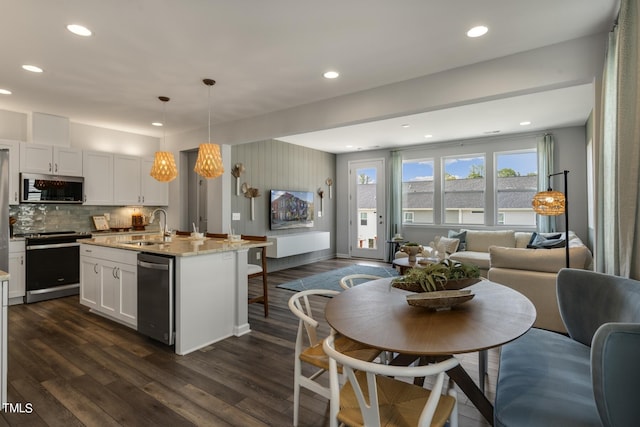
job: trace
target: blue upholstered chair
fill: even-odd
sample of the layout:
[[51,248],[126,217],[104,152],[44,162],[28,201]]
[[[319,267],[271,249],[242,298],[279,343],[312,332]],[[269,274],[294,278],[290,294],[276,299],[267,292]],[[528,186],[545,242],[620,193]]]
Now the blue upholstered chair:
[[502,348],[495,403],[494,426],[555,426],[572,427],[601,426],[610,427],[640,425],[640,361],[640,281],[578,269],[561,269],[557,279],[557,295],[561,315],[570,336],[533,328],[523,336]]

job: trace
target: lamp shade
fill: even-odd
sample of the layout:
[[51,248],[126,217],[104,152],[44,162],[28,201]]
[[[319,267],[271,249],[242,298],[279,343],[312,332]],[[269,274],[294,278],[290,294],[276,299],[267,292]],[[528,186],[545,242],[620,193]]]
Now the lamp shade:
[[566,202],[564,194],[560,192],[551,190],[539,192],[533,197],[532,204],[533,210],[538,214],[546,216],[556,216],[565,213],[566,206]]
[[155,153],[154,162],[150,172],[150,176],[159,181],[164,182],[170,182],[178,176],[178,172],[173,154],[173,153],[165,151],[159,151]]
[[194,169],[196,173],[206,178],[215,178],[222,175],[224,173],[224,169],[219,144],[203,143],[199,145],[198,155]]

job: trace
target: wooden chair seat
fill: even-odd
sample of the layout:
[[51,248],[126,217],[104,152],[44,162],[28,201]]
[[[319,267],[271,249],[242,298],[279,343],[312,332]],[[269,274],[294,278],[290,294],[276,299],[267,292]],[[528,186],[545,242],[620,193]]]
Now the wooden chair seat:
[[[339,351],[336,347],[336,335],[332,334],[323,341],[323,349],[329,358],[330,388],[330,427],[336,427],[339,422],[349,426],[386,427],[394,426],[443,427],[448,420],[451,427],[458,427],[457,393],[451,382],[445,394],[445,372],[459,365],[459,361],[454,356],[432,364],[413,366],[395,366],[360,360]],[[432,391],[403,380],[430,376],[433,380]],[[342,386],[340,384],[338,367],[342,364],[343,374],[349,381]]]
[[[373,361],[380,354],[380,350],[365,346],[346,337],[338,335],[335,340],[335,345],[338,351],[351,357],[362,360]],[[322,347],[322,341],[305,349],[300,355],[300,359],[304,362],[325,370],[329,370],[329,358],[324,351]],[[341,366],[337,366],[340,373],[342,371]]]
[[[419,420],[430,396],[431,391],[415,385],[383,376],[376,376],[376,382],[380,420],[380,426],[419,426]],[[338,420],[348,426],[359,426],[364,427],[364,420],[351,382],[347,382],[343,387],[340,393],[340,410],[337,416]],[[454,397],[443,394],[439,399],[434,415],[431,422],[431,426],[444,426],[453,411],[456,401]],[[367,400],[369,399],[367,388],[366,372],[358,371],[355,375]]]

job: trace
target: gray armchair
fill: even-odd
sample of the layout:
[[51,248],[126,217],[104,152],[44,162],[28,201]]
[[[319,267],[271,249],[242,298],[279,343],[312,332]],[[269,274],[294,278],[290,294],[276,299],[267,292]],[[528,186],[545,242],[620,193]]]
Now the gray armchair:
[[638,398],[640,377],[640,281],[576,269],[562,269],[557,276],[557,293],[560,313],[570,336],[533,328],[520,338],[504,346],[501,352],[500,364],[495,403],[494,425],[523,427],[532,426],[637,426],[640,419],[640,402]]

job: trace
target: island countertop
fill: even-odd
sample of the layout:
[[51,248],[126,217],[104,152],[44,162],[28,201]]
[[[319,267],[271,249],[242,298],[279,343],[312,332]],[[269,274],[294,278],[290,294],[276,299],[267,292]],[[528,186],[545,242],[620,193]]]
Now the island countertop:
[[193,239],[188,236],[173,236],[170,241],[164,241],[160,235],[156,234],[141,234],[137,235],[98,236],[88,239],[81,239],[79,243],[121,249],[130,250],[183,257],[202,255],[223,252],[227,252],[271,245],[271,242],[265,242],[242,240],[238,242],[231,242],[225,239],[215,238]]

